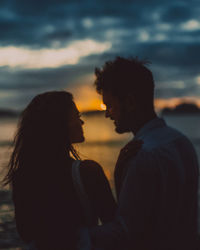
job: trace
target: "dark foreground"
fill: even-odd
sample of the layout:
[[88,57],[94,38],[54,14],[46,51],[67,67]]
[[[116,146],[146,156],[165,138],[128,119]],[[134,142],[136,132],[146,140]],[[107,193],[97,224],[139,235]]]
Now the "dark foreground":
[[[14,219],[14,213],[12,201],[10,192],[5,190],[1,190],[0,193],[0,249],[3,250],[24,250],[27,248],[24,244],[20,239],[18,233],[17,235],[16,227]],[[200,250],[200,235],[199,238],[199,242],[197,250]]]
[[1,250],[6,249],[6,250],[10,249],[14,250],[21,250],[25,249],[25,247],[23,243],[20,239],[17,233],[14,218],[14,212],[11,197],[11,195],[9,191],[1,190],[0,193],[0,248]]

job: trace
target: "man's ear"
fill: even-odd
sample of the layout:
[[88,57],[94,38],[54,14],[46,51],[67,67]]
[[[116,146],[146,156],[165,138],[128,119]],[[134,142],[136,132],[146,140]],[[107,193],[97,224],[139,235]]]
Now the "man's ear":
[[134,111],[136,107],[135,98],[135,97],[131,95],[127,95],[125,98],[125,102],[126,110],[130,112]]

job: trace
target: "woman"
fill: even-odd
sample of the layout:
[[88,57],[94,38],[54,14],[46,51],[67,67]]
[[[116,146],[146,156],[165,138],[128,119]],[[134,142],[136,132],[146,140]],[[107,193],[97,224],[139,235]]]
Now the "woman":
[[[13,199],[15,207],[15,214],[17,229],[22,239],[27,243],[33,242],[37,249],[53,249],[57,250],[68,249],[72,250],[76,249],[77,239],[77,233],[80,227],[87,224],[83,207],[72,177],[72,166],[76,160],[80,159],[72,144],[79,143],[84,141],[82,126],[84,122],[80,119],[80,114],[76,107],[71,94],[64,91],[53,91],[44,93],[36,96],[22,113],[14,143],[14,149],[10,160],[8,173],[4,180],[5,184],[12,184]],[[98,217],[104,223],[112,220],[114,215],[116,206],[110,187],[102,169],[96,162],[89,160],[80,162],[80,174],[83,185],[89,199],[92,216],[92,223],[90,220],[90,225],[96,225]]]

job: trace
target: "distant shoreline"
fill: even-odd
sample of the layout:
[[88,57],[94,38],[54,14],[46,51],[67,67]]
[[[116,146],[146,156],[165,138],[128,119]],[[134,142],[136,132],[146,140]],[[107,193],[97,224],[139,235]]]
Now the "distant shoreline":
[[19,116],[21,112],[12,110],[10,109],[0,109],[0,118],[15,118],[19,117]]
[[[0,119],[3,118],[18,118],[20,115],[22,111],[16,111],[9,109],[0,109]],[[87,116],[100,115],[105,113],[105,111],[101,110],[103,111],[99,110],[93,110],[91,111],[86,111],[80,112],[84,115]]]
[[[171,108],[167,107],[162,109],[159,113],[162,115],[195,115],[193,114],[199,115],[200,113],[200,109],[196,104],[192,103],[182,103],[173,108]],[[0,119],[14,118],[18,118],[20,115],[22,111],[17,111],[10,109],[8,109],[0,108]],[[103,110],[90,110],[81,112],[84,116],[89,116],[100,115],[105,114],[105,111]]]
[[192,103],[183,103],[178,105],[174,108],[164,108],[161,112],[162,115],[192,115],[197,114],[195,115],[200,115],[200,109],[196,104]]

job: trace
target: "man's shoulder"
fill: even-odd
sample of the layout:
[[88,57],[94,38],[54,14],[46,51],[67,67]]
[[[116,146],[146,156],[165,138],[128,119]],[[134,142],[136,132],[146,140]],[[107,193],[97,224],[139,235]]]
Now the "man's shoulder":
[[143,138],[143,144],[137,155],[132,157],[129,161],[129,166],[132,166],[146,173],[150,173],[159,171],[160,167],[166,165],[178,164],[180,163],[180,159],[184,160],[183,159],[185,154],[190,160],[195,159],[195,163],[197,158],[196,153],[194,147],[189,139],[183,134],[177,130],[168,126],[166,126],[164,130],[156,132],[156,130],[151,132],[147,136]]
[[181,141],[186,147],[193,147],[192,144],[186,135],[185,135],[180,131],[167,125],[161,128],[155,129],[151,131],[143,138],[144,143],[143,146],[143,151],[145,152],[158,151],[162,148],[172,147],[172,146],[176,144],[177,141]]
[[155,150],[147,150],[144,148],[142,148],[137,154],[137,155],[129,159],[128,166],[128,172],[135,172],[135,174],[140,174],[151,175],[156,173],[157,171],[157,166],[156,161],[157,163],[158,153],[157,156]]

